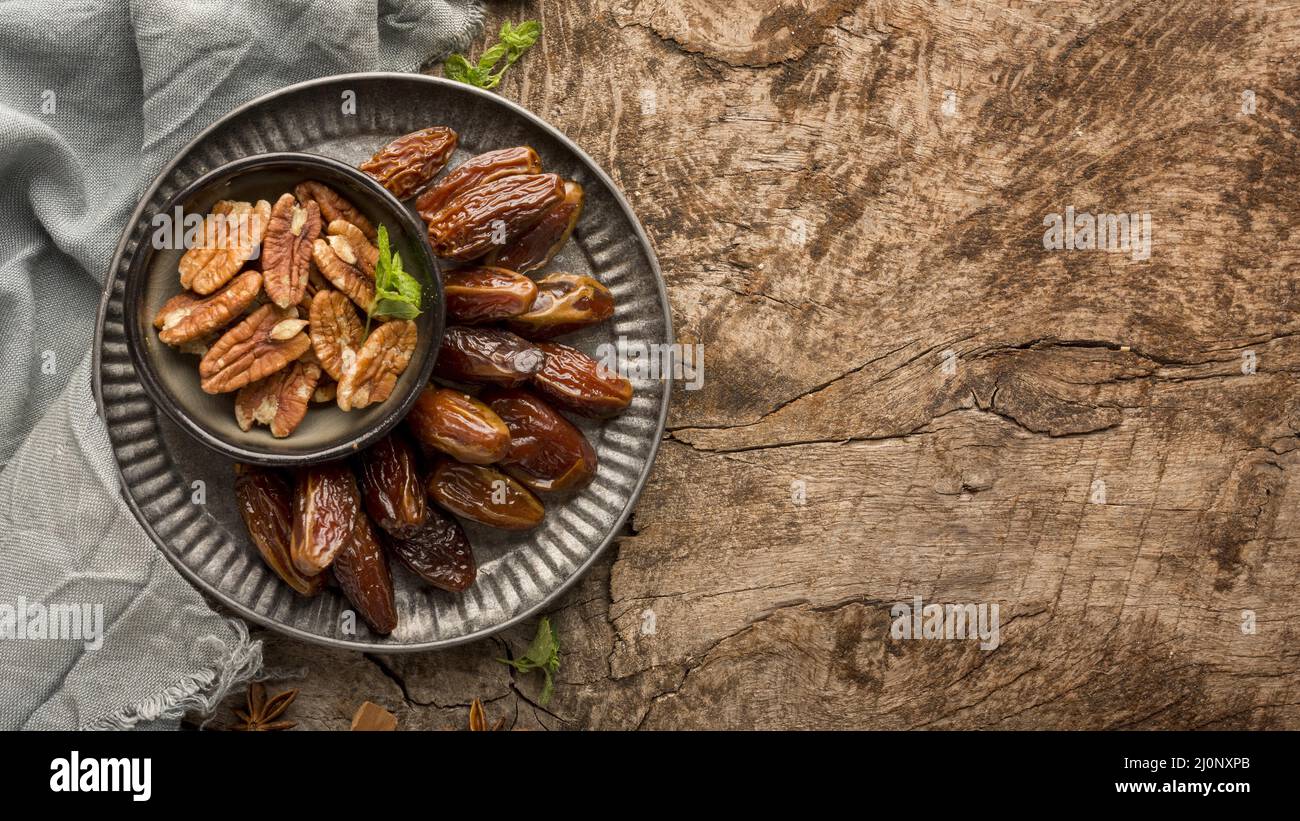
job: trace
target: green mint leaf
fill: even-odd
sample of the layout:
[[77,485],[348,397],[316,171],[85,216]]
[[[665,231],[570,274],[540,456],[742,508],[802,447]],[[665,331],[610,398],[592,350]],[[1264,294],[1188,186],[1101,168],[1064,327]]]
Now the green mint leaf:
[[393,289],[405,301],[410,303],[418,308],[422,291],[421,285],[417,279],[399,268],[395,273],[392,280]]
[[479,71],[485,73],[490,71],[499,61],[503,57],[509,52],[509,48],[503,41],[491,47],[479,58],[478,65]]
[[537,628],[537,632],[528,649],[521,658],[513,660],[498,658],[497,661],[511,666],[521,673],[525,673],[540,669],[544,675],[544,683],[538,702],[544,706],[549,703],[554,689],[554,676],[558,671],[560,662],[558,633],[551,625],[548,617],[542,617]]
[[482,68],[470,63],[462,54],[452,54],[444,64],[444,71],[447,78],[475,86],[484,88],[489,81],[489,70],[492,65]]
[[375,270],[375,296],[367,311],[366,336],[372,318],[413,319],[420,314],[422,289],[418,279],[403,270],[400,254],[392,254],[388,233],[385,226],[380,224],[377,237],[378,257]]
[[[450,79],[485,89],[491,89],[498,86],[505,71],[519,59],[540,37],[542,25],[536,20],[523,22],[516,26],[505,20],[500,31],[499,42],[488,48],[481,56],[476,64],[470,62],[463,54],[452,54],[444,63],[444,73]],[[501,64],[502,56],[506,61]]]
[[519,659],[515,660],[502,658],[495,659],[499,662],[513,667],[520,672],[526,673],[536,669],[536,665],[532,664],[528,659]]
[[413,304],[403,299],[396,299],[377,296],[369,316],[396,319],[411,320],[419,316],[421,310]]
[[534,44],[541,35],[541,24],[537,21],[525,21],[517,27],[510,27],[508,22],[504,24],[501,33],[501,41],[506,44],[513,53],[515,59]]
[[446,76],[451,79],[462,82],[472,84],[476,84],[470,79],[474,68],[462,54],[453,54],[448,57],[444,63],[444,71]]
[[378,255],[375,273],[376,288],[381,290],[387,289],[391,269],[393,264],[389,239],[386,226],[380,225],[378,229],[377,240]]

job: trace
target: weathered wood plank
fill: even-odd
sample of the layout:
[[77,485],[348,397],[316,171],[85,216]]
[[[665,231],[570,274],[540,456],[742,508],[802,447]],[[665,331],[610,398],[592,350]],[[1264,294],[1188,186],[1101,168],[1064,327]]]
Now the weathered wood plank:
[[[1299,14],[1269,2],[1112,3],[554,0],[494,4],[494,19],[541,18],[546,34],[499,89],[552,121],[582,144],[623,186],[656,245],[668,283],[680,341],[705,344],[705,387],[675,395],[669,435],[629,534],[554,614],[565,644],[561,682],[549,711],[534,706],[539,682],[514,678],[493,657],[527,645],[531,624],[468,648],[416,658],[364,659],[269,639],[271,664],[305,671],[299,719],[307,726],[342,727],[362,699],[386,702],[408,727],[461,726],[471,697],[521,727],[1300,727],[1296,455],[1300,416],[1300,245],[1300,155],[1297,151]],[[891,639],[889,606],[918,595],[931,602],[999,604],[1002,644]],[[1151,254],[1043,250],[1044,217],[1066,210],[1151,214]],[[1244,610],[1255,612],[1255,632],[1242,632]]]

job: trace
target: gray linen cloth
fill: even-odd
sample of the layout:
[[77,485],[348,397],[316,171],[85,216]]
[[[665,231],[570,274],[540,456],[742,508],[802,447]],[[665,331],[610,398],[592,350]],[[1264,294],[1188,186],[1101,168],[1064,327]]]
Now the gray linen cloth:
[[[241,622],[219,615],[182,579],[141,530],[120,497],[106,432],[95,411],[90,382],[90,351],[101,288],[120,233],[142,190],[161,167],[203,127],[253,97],[294,82],[331,74],[367,70],[409,70],[466,46],[482,25],[476,0],[69,0],[11,0],[0,5],[0,377],[0,672],[7,678],[0,700],[0,729],[120,728],[171,723],[189,709],[209,710],[232,685],[259,673],[262,651]],[[96,612],[102,613],[102,635],[94,630]]]

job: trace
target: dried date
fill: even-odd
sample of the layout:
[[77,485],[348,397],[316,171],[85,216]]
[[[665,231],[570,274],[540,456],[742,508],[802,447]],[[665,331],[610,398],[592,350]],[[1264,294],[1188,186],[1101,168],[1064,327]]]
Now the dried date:
[[534,386],[550,400],[563,408],[584,416],[602,418],[618,414],[630,404],[634,389],[629,381],[575,348],[552,342],[541,342],[536,345],[545,355],[545,364],[532,378]]
[[417,210],[426,222],[439,210],[458,195],[473,188],[508,176],[541,173],[541,163],[539,157],[531,147],[519,146],[487,152],[471,158],[452,169],[442,181],[426,190],[416,201]]
[[522,273],[538,270],[546,266],[570,238],[581,214],[584,201],[583,187],[574,181],[565,181],[562,200],[545,213],[537,223],[508,245],[493,252],[488,258],[491,264]]
[[317,576],[332,564],[340,550],[351,541],[359,520],[363,519],[358,488],[351,470],[340,462],[306,467],[300,470],[295,484],[290,552],[295,568],[305,576]]
[[461,261],[473,260],[497,247],[508,245],[534,225],[564,197],[563,181],[556,174],[527,174],[510,176],[472,188],[454,198],[427,220],[430,243],[439,256]]
[[552,273],[537,281],[537,295],[528,311],[510,320],[506,325],[514,332],[532,340],[545,340],[599,323],[611,317],[614,311],[614,296],[604,285],[589,276],[566,273]]
[[358,516],[353,534],[338,552],[332,567],[334,576],[345,595],[372,630],[381,635],[387,635],[397,628],[397,618],[394,588],[387,557],[378,540],[371,522],[364,516]]
[[324,588],[325,579],[323,575],[308,577],[301,574],[295,567],[290,555],[292,487],[280,473],[269,469],[243,464],[236,464],[235,494],[239,511],[256,549],[273,572],[296,592],[305,596],[314,596]]
[[399,434],[393,433],[381,440],[367,450],[360,458],[363,499],[366,511],[375,524],[389,534],[400,535],[419,527],[426,519],[428,508],[418,471],[415,454],[410,444]]
[[380,535],[385,545],[410,570],[431,586],[457,593],[468,588],[476,579],[476,562],[470,544],[459,522],[431,506],[425,520],[420,526],[402,531],[400,535],[389,533]]
[[508,426],[510,437],[509,452],[499,461],[504,471],[535,492],[559,492],[570,491],[584,486],[594,478],[597,467],[596,453],[582,432],[535,395],[521,389],[494,389],[483,396],[488,405]]
[[508,319],[529,311],[538,293],[538,286],[529,278],[513,271],[497,267],[472,267],[449,271],[443,278],[447,317],[448,322],[460,324],[473,324]]
[[428,386],[419,395],[406,419],[408,426],[419,441],[463,462],[471,464],[490,464],[503,458],[511,446],[511,434],[504,421],[484,403],[459,391]]
[[379,182],[399,199],[406,199],[412,196],[436,176],[442,169],[456,148],[458,137],[454,130],[441,126],[427,128],[402,136],[381,148],[371,159],[361,164],[359,168]]
[[487,466],[462,464],[448,458],[439,461],[427,484],[427,492],[433,501],[455,514],[479,523],[506,530],[527,530],[538,526],[543,520],[545,511],[541,502],[526,487],[498,469]]
[[545,357],[537,347],[515,334],[506,331],[468,326],[451,326],[446,329],[435,366],[435,374],[441,378],[462,382],[476,382],[511,386],[522,384],[543,367]]

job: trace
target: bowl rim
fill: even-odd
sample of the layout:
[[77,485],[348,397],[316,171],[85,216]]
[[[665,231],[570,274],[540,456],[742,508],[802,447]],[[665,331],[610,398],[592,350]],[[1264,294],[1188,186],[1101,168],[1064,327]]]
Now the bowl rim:
[[[153,403],[190,436],[212,450],[239,461],[273,467],[296,467],[348,458],[386,435],[401,422],[432,375],[445,327],[445,307],[440,268],[425,231],[405,205],[377,181],[350,165],[326,156],[302,152],[267,152],[241,157],[207,171],[167,198],[159,213],[167,213],[215,183],[265,167],[297,166],[309,169],[325,169],[351,179],[367,191],[381,209],[391,215],[412,240],[430,273],[426,289],[432,285],[433,293],[423,295],[423,310],[434,312],[433,333],[408,393],[385,400],[382,413],[374,424],[351,435],[307,451],[279,453],[247,448],[211,432],[161,384],[153,356],[148,354],[142,327],[141,306],[149,261],[157,250],[144,238],[136,245],[124,274],[123,316],[128,352],[140,382]],[[146,214],[142,210],[127,226],[128,233],[135,230]]]

